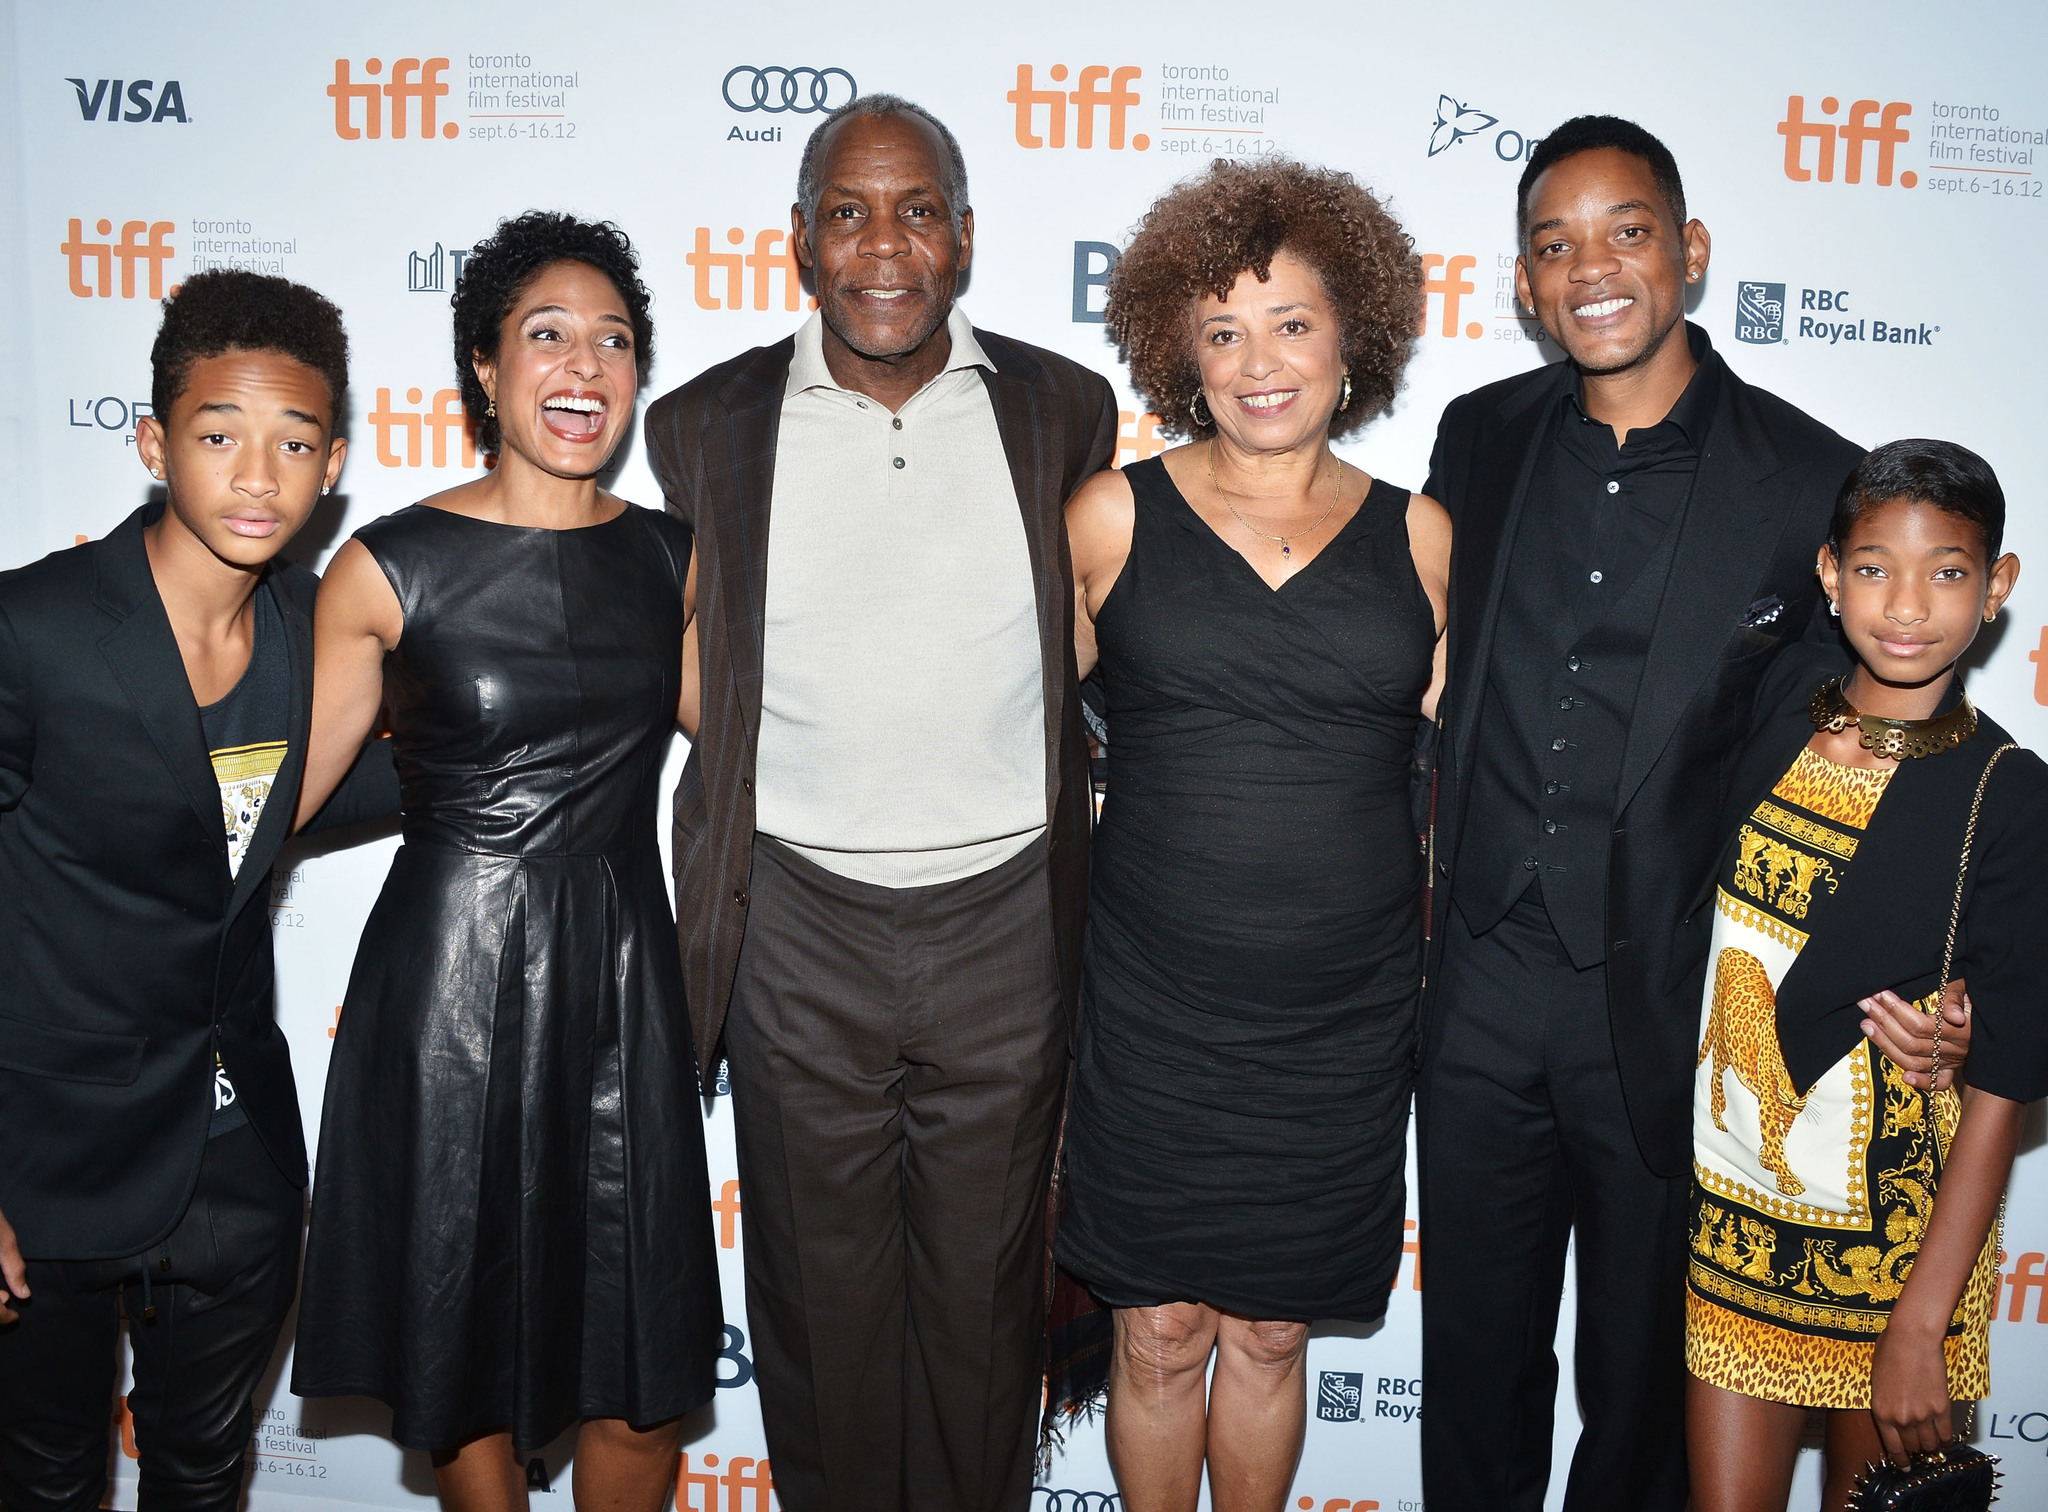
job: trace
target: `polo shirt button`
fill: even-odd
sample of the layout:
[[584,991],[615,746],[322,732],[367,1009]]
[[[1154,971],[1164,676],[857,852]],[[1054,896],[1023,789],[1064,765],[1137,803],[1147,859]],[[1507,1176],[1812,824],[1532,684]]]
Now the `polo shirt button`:
[[1579,657],[1573,655],[1568,658],[1566,663],[1568,671],[1576,673],[1582,670],[1583,663]]
[[1552,751],[1560,752],[1566,750],[1569,743],[1562,737],[1558,737],[1553,739],[1551,746]]
[[747,891],[743,888],[735,888],[733,894],[733,900],[735,904],[743,908],[747,907],[749,900]]
[[1559,789],[1559,783],[1553,780],[1545,783],[1544,792],[1548,795],[1555,795]]
[[[1600,570],[1595,570],[1590,573],[1589,578],[1590,582],[1596,585],[1603,581],[1604,575]],[[903,465],[900,458],[897,465]]]
[[1620,486],[1619,481],[1609,480],[1606,486],[1607,492],[1611,495],[1619,492]]
[[1558,828],[1556,822],[1552,820],[1545,820],[1542,826],[1546,834],[1555,834]]
[[1538,864],[1537,858],[1534,855],[1523,858],[1522,864],[1525,870],[1534,872],[1537,868]]
[[904,458],[899,456],[893,459],[893,464],[895,468],[902,469],[906,467],[906,462]]
[[892,417],[892,424],[894,429],[900,431],[903,429],[903,423],[900,417]]
[[1574,701],[1570,696],[1559,697],[1557,704],[1558,709],[1562,711],[1568,711],[1572,709],[1574,705]]

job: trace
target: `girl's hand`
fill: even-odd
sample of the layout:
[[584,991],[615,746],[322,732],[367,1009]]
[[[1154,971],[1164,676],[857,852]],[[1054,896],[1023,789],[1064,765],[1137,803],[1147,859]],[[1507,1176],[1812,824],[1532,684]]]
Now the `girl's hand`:
[[1941,1333],[1913,1328],[1895,1312],[1889,1327],[1876,1344],[1872,1373],[1872,1415],[1888,1459],[1903,1468],[1912,1453],[1938,1450],[1953,1440],[1954,1431]]

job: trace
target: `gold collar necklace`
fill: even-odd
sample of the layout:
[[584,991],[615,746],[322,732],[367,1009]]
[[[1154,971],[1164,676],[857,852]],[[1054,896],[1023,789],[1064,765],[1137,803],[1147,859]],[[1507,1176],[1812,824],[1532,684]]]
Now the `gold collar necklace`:
[[1895,720],[1860,712],[1845,696],[1846,675],[1823,684],[1811,700],[1810,717],[1817,730],[1839,734],[1851,724],[1858,726],[1861,746],[1882,758],[1897,759],[1929,756],[1958,746],[1976,732],[1978,716],[1966,694],[1950,713],[1920,720]]

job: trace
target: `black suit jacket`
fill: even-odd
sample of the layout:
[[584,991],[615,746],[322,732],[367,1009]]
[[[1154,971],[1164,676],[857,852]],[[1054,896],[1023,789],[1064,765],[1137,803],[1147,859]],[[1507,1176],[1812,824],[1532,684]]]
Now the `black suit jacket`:
[[[1981,779],[1995,751],[2012,738],[1981,710],[1977,734],[1952,750],[1898,764],[1829,908],[1829,924],[1809,940],[1777,987],[1778,1040],[1795,1086],[1805,1092],[1862,1037],[1860,999],[1889,988],[1912,1002],[1936,991],[1956,896],[1962,843]],[[2048,1095],[2048,979],[2035,945],[2048,913],[2048,871],[2039,860],[2048,847],[2048,764],[2022,748],[2003,755],[1985,785],[1951,975],[1966,980],[1975,1012],[1964,1080],[1986,1091],[2024,1103]],[[1755,724],[1721,812],[1714,879],[1725,873],[1737,832],[1814,734],[1809,709],[1814,691],[1851,664],[1836,648],[1801,645],[1780,658],[1758,689]],[[1690,909],[1687,926],[1704,956],[1714,917],[1712,878]],[[1943,711],[1955,705],[1953,685]]]
[[[1682,523],[1630,723],[1611,826],[1606,914],[1607,992],[1612,1033],[1633,1134],[1651,1170],[1674,1177],[1691,1169],[1690,1108],[1705,946],[1684,923],[1721,850],[1720,817],[1761,677],[1781,650],[1807,633],[1821,599],[1814,562],[1837,491],[1862,451],[1810,417],[1726,370]],[[1479,718],[1504,577],[1539,449],[1550,443],[1554,406],[1577,377],[1569,364],[1556,364],[1484,387],[1453,401],[1442,419],[1425,492],[1445,504],[1454,521],[1447,679],[1436,841],[1437,889],[1455,901],[1457,857],[1477,743],[1492,737]]]
[[[212,1103],[215,1047],[260,1138],[282,1171],[303,1183],[307,1160],[288,1050],[273,1015],[273,952],[266,890],[271,866],[292,825],[310,727],[311,610],[318,577],[279,559],[269,578],[288,633],[292,675],[288,752],[237,878],[230,878],[221,802],[189,681],[145,554],[142,532],[164,506],[139,509],[105,538],[0,576],[0,973],[0,1206],[31,1258],[104,1259],[135,1255],[164,1238],[181,1217],[197,1180]],[[373,742],[316,823],[324,828],[399,812],[388,741]]]
[[[702,685],[700,726],[674,800],[674,841],[679,936],[696,1053],[706,1086],[712,1077],[745,924],[755,819],[753,778],[761,705],[768,528],[779,419],[795,339],[788,338],[714,366],[650,406],[644,426],[651,465],[672,511],[695,532],[698,576],[696,607]],[[1023,518],[1036,596],[1044,688],[1049,866],[1054,943],[1070,1018],[1077,1005],[1092,803],[1073,638],[1073,581],[1063,510],[1074,490],[1114,456],[1119,417],[1113,392],[1102,377],[1057,354],[978,329],[974,336],[997,369],[983,372]]]

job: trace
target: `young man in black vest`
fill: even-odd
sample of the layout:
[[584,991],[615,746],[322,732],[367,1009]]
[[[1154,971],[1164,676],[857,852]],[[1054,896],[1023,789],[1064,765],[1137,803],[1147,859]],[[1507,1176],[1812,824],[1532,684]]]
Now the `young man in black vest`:
[[[1741,381],[1683,315],[1686,292],[1705,275],[1710,238],[1687,211],[1671,153],[1635,123],[1598,115],[1565,122],[1533,152],[1519,185],[1517,293],[1569,359],[1477,390],[1446,409],[1425,490],[1451,510],[1456,528],[1436,849],[1439,897],[1418,1104],[1425,1414],[1421,1418],[1424,1490],[1431,1512],[1538,1512],[1546,1498],[1558,1365],[1552,1349],[1568,1240],[1577,1234],[1576,1390],[1584,1420],[1564,1506],[1676,1512],[1685,1505],[1683,1322],[1692,1104],[1706,936],[1683,917],[1717,858],[1716,818],[1758,680],[1783,646],[1825,626],[1813,564],[1837,490],[1861,451],[1788,403]],[[1910,1070],[1926,1070],[1918,1015],[1883,1012],[1869,1022],[1878,1043]]]
[[[309,731],[313,573],[276,558],[340,473],[347,348],[338,310],[313,291],[278,278],[226,271],[197,274],[169,301],[153,353],[153,414],[140,422],[136,448],[167,496],[133,513],[106,538],[0,575],[0,1101],[0,1500],[10,1512],[87,1512],[104,1497],[119,1321],[126,1314],[134,1356],[133,1417],[145,1508],[229,1512],[240,1498],[255,1390],[296,1290],[306,1159],[288,1048],[273,1016],[267,873],[291,827]],[[398,811],[387,742],[376,744],[320,816],[321,828]]]

